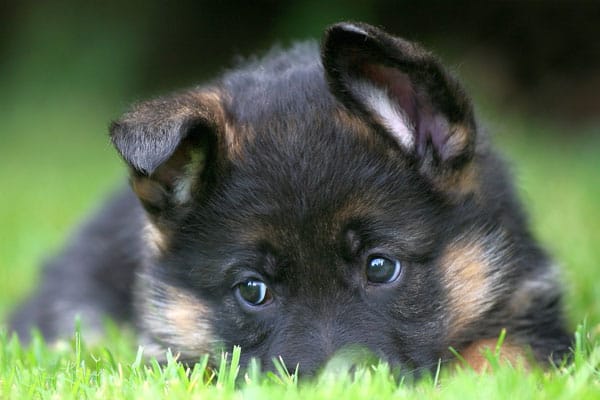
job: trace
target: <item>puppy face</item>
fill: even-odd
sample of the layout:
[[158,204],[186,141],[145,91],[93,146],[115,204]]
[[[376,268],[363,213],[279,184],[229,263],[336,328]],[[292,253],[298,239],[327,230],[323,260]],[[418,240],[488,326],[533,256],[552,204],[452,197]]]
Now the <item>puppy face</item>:
[[289,366],[300,365],[300,371],[312,373],[340,348],[362,346],[387,361],[409,368],[429,368],[448,355],[448,346],[460,347],[498,334],[500,329],[531,317],[533,304],[550,304],[558,298],[545,258],[529,237],[497,159],[487,151],[476,128],[470,104],[459,85],[428,52],[367,25],[338,24],[326,31],[319,56],[316,46],[302,45],[230,72],[212,84],[136,106],[110,129],[114,144],[132,169],[132,186],[148,213],[147,239],[150,253],[136,290],[139,323],[147,341],[161,350],[169,347],[189,361],[204,353],[240,344],[244,361],[256,356],[268,366],[271,359],[281,355]]

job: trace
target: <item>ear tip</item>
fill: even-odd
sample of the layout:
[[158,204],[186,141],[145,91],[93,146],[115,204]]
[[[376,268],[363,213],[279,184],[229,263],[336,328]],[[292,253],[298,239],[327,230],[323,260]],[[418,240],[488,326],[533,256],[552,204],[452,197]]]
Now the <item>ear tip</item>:
[[112,143],[119,151],[122,151],[122,148],[127,145],[127,130],[125,125],[120,121],[112,121],[109,126],[109,136]]
[[128,163],[133,170],[142,175],[149,175],[156,169],[157,165],[146,158],[141,156],[139,146],[134,139],[135,133],[127,123],[118,120],[116,121],[112,121],[109,126],[109,136],[112,143],[121,155],[124,160]]
[[122,129],[122,124],[120,121],[114,120],[116,121],[111,121],[108,128],[110,138],[111,137],[112,142],[119,136],[120,136]]
[[362,48],[368,40],[373,38],[373,31],[376,29],[367,24],[356,22],[339,22],[328,27],[324,33],[321,45],[321,52],[324,64],[326,68],[337,59],[347,53],[347,49],[353,49]]
[[348,33],[355,34],[363,36],[369,36],[368,29],[368,25],[363,23],[347,21],[348,22],[341,22],[331,25],[327,29],[327,34],[344,33]]
[[371,32],[374,28],[367,24],[356,22],[339,22],[328,27],[325,32],[323,40],[324,46],[325,47],[334,42],[338,42],[340,40],[357,40],[355,39],[364,40],[372,36]]

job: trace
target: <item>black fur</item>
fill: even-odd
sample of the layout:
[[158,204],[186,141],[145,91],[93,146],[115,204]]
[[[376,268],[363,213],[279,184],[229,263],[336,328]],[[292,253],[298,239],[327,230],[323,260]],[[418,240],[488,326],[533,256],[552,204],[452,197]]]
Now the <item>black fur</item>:
[[[337,24],[326,32],[320,52],[312,42],[273,53],[229,72],[208,85],[138,105],[110,128],[113,142],[132,170],[132,187],[140,201],[128,189],[118,194],[74,236],[67,248],[47,266],[40,290],[13,315],[12,327],[24,337],[36,325],[50,340],[70,333],[74,315],[81,312],[85,329],[100,329],[103,316],[137,323],[142,341],[159,352],[169,347],[190,362],[202,354],[240,344],[244,361],[258,356],[268,368],[271,358],[282,355],[288,366],[299,364],[301,372],[314,372],[339,349],[360,345],[404,369],[427,369],[450,357],[449,346],[461,349],[481,339],[495,338],[504,327],[512,344],[531,349],[538,360],[559,359],[568,351],[570,339],[565,330],[559,290],[549,260],[532,237],[501,160],[490,150],[462,87],[435,58],[421,48],[363,24]],[[402,261],[401,277],[387,285],[367,282],[364,270],[370,255],[381,255]],[[246,305],[236,292],[236,285],[250,279],[264,281],[272,292],[273,301],[259,308]],[[395,134],[372,106],[388,102],[400,112],[415,138]],[[462,296],[467,310],[475,310],[474,315],[461,315]]]

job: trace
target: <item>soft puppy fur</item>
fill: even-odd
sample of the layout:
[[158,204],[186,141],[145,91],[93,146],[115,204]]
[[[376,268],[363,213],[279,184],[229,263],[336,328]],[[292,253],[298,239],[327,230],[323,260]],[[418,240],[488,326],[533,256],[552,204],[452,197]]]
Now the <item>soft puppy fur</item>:
[[169,348],[190,363],[202,355],[241,345],[243,364],[255,356],[268,368],[272,358],[282,356],[288,366],[299,365],[300,372],[312,374],[338,350],[357,345],[406,370],[426,370],[451,357],[450,346],[477,360],[479,345],[490,344],[506,328],[509,353],[532,357],[542,362],[561,359],[569,350],[570,338],[565,329],[555,268],[531,234],[503,163],[489,146],[461,84],[431,54],[418,46],[365,24],[341,22],[326,29],[320,48],[314,43],[299,44],[286,51],[275,51],[202,86],[138,104],[110,126],[110,138],[131,170],[131,186],[117,194],[75,234],[63,252],[46,266],[40,290],[15,313],[11,326],[24,337],[36,325],[49,340],[71,333],[75,316],[81,315],[85,333],[100,331],[104,317],[135,322],[147,353],[160,356]]

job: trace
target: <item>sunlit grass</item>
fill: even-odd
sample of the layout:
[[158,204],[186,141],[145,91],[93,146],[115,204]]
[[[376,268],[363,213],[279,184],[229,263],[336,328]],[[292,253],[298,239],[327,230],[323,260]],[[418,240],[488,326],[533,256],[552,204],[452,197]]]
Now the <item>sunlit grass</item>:
[[0,397],[17,399],[38,398],[82,398],[139,399],[164,398],[176,399],[193,398],[257,398],[316,399],[415,398],[505,399],[510,398],[594,398],[600,394],[600,347],[586,326],[580,326],[577,331],[573,364],[553,367],[549,372],[501,363],[496,352],[485,355],[493,369],[486,374],[478,374],[466,367],[450,367],[416,381],[406,380],[394,375],[384,362],[359,366],[350,374],[346,368],[339,371],[329,369],[312,379],[298,380],[295,372],[290,372],[280,360],[274,360],[274,372],[262,373],[256,363],[251,363],[247,369],[241,369],[239,364],[241,348],[235,346],[230,353],[223,353],[218,364],[212,368],[207,357],[202,357],[193,365],[185,365],[178,362],[176,356],[168,353],[166,363],[161,365],[154,360],[145,360],[141,346],[136,353],[132,338],[113,332],[110,346],[87,347],[76,330],[72,340],[49,348],[40,336],[36,336],[29,347],[24,348],[15,337],[0,333]]

